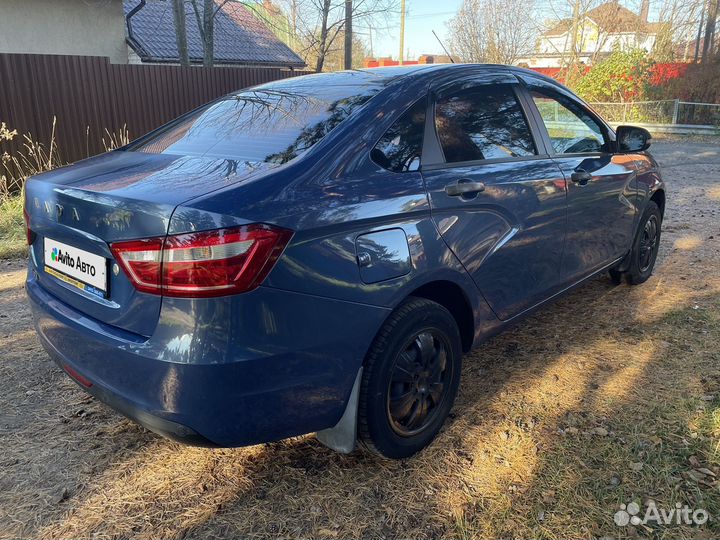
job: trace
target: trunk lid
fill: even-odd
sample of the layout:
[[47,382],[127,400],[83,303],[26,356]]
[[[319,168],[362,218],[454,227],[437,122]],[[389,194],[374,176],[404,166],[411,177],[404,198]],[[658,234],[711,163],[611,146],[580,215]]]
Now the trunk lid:
[[[25,185],[26,205],[32,229],[36,236],[30,251],[41,286],[62,301],[92,318],[143,336],[150,336],[156,326],[162,297],[137,291],[123,271],[114,272],[114,260],[109,245],[113,242],[162,236],[166,235],[174,209],[181,203],[227,186],[256,177],[270,169],[273,165],[230,160],[135,152],[116,151],[31,178]],[[96,262],[92,278],[64,265],[69,260],[72,265],[77,256],[84,260],[77,263]],[[82,283],[93,285],[81,290]],[[106,291],[99,289],[104,280]]]

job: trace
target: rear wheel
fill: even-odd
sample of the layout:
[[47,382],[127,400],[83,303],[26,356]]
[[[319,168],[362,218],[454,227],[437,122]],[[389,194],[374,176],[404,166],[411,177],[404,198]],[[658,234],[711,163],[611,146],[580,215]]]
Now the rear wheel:
[[378,334],[367,357],[361,385],[358,418],[358,429],[361,441],[371,450],[385,457],[397,459],[411,456],[429,444],[441,428],[453,404],[459,385],[462,353],[460,333],[452,314],[441,305],[425,299],[410,298],[395,310]]

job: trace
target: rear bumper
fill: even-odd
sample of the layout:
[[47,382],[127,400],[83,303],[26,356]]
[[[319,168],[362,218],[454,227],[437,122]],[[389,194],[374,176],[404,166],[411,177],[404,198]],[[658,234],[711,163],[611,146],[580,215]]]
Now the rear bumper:
[[189,427],[162,417],[151,414],[135,403],[124,398],[120,395],[94,384],[88,386],[77,379],[77,372],[72,368],[67,360],[62,360],[62,356],[58,351],[49,349],[47,340],[42,340],[44,346],[50,357],[74,380],[87,392],[126,417],[153,432],[169,439],[188,445],[206,447],[218,447],[219,445],[201,435]]
[[224,299],[194,300],[165,299],[156,330],[150,338],[131,334],[88,317],[58,300],[42,288],[30,271],[26,287],[38,334],[47,353],[64,369],[93,383],[86,391],[152,431],[175,440],[200,446],[240,446],[271,441],[333,427],[343,414],[357,372],[374,335],[388,314],[387,309],[261,287],[250,293]]

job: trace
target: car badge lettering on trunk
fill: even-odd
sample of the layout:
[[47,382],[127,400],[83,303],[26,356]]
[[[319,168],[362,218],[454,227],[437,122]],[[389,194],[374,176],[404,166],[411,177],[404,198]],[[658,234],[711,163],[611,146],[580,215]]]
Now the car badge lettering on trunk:
[[63,214],[63,206],[59,204],[56,204],[56,217],[58,221],[62,216]]
[[79,214],[76,208],[73,208],[72,213],[72,218],[76,221],[80,221]]

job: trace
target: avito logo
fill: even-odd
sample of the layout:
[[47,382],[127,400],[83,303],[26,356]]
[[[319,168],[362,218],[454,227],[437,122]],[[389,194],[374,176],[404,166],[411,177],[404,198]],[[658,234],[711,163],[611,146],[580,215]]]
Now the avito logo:
[[96,276],[96,270],[95,266],[82,260],[80,256],[73,258],[73,256],[66,252],[60,250],[56,247],[54,247],[51,252],[51,260],[62,264],[74,269],[76,269],[83,273],[88,274],[91,276]]

